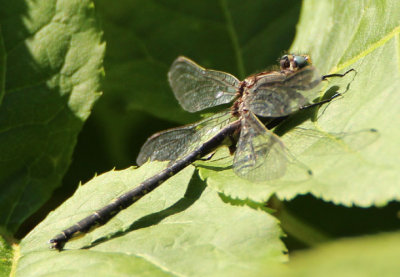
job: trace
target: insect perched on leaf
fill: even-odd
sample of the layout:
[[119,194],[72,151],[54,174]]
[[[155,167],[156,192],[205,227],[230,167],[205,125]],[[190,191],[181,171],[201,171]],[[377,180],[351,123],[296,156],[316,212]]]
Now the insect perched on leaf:
[[[159,186],[166,180],[192,163],[211,153],[226,140],[230,141],[234,149],[233,170],[239,176],[256,182],[275,179],[282,176],[293,159],[278,136],[269,129],[274,126],[283,118],[299,110],[327,103],[340,94],[335,94],[330,98],[314,104],[308,104],[317,96],[319,83],[330,77],[342,77],[354,69],[352,69],[343,74],[333,74],[319,77],[308,55],[284,55],[280,60],[280,70],[263,72],[250,76],[242,81],[227,73],[203,68],[186,57],[178,57],[173,63],[168,74],[169,82],[176,98],[184,109],[190,112],[195,112],[234,101],[232,107],[196,123],[164,131],[151,136],[143,146],[137,159],[139,166],[148,161],[167,160],[171,161],[168,167],[131,190],[115,199],[110,203],[62,232],[49,241],[52,248],[61,250],[66,242],[77,233],[86,232],[95,226],[104,224],[120,211],[126,208]],[[268,119],[267,127],[260,121],[259,117]]]

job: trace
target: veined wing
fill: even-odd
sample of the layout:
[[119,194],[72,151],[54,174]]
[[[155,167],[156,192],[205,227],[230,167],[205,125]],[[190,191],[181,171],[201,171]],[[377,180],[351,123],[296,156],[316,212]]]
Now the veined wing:
[[249,90],[244,100],[247,108],[257,115],[265,117],[276,117],[285,116],[296,111],[301,107],[308,103],[317,96],[319,91],[318,86],[322,80],[321,76],[317,75],[314,67],[308,66],[298,71],[287,75],[275,75],[268,74],[262,75],[258,75],[256,82]]
[[152,161],[156,160],[161,161],[170,160],[172,161],[184,156],[193,151],[203,143],[215,135],[225,126],[231,122],[238,120],[231,116],[229,109],[204,119],[198,122],[180,127],[167,130],[155,134],[148,139],[142,147],[137,159],[137,164],[140,165],[144,164],[148,160]]
[[[236,174],[241,177],[256,182],[276,179],[283,176],[285,174],[288,163],[297,162],[293,156],[288,151],[279,137],[266,128],[256,117],[252,112],[248,112],[243,118],[241,131],[233,163],[233,169]],[[302,166],[302,171],[308,171],[305,167]]]
[[[288,132],[284,137],[289,137],[288,142],[290,141],[298,146],[301,146],[306,152],[310,147],[312,150],[314,155],[341,155],[350,153],[354,153],[374,143],[380,136],[379,132],[375,129],[362,129],[357,131],[341,132],[337,132],[335,133],[322,131],[315,129],[311,129],[299,127],[295,127]],[[289,144],[285,144],[291,149],[293,147]]]
[[219,105],[231,102],[235,97],[239,85],[239,81],[237,78],[230,74],[219,71],[205,69],[189,59],[181,56],[176,59],[171,66],[168,75],[170,85],[174,93],[176,98],[184,109],[190,112],[194,112]]

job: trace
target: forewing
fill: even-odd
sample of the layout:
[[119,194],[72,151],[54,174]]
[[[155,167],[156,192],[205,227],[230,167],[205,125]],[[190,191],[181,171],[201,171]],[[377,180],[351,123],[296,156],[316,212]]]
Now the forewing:
[[265,74],[265,76],[261,76],[253,86],[248,89],[248,93],[244,99],[246,107],[254,113],[260,116],[267,117],[278,117],[285,116],[299,110],[299,108],[307,104],[317,96],[319,91],[319,85],[322,79],[315,71],[315,67],[309,66],[296,72],[283,77],[278,75]]
[[178,57],[173,63],[169,71],[168,76],[170,85],[174,93],[176,98],[184,109],[190,112],[194,112],[219,105],[231,102],[235,97],[239,85],[239,81],[237,78],[230,74],[218,71],[208,70],[196,64],[196,63],[185,57]]
[[286,149],[279,137],[274,134],[269,130],[249,111],[243,118],[241,131],[233,163],[233,169],[236,174],[241,177],[256,182],[276,179],[280,177],[285,173],[289,156]]
[[235,120],[231,115],[229,111],[223,111],[193,124],[167,130],[155,134],[148,139],[142,147],[137,159],[137,164],[140,165],[144,164],[148,160],[152,161],[156,160],[161,161],[169,160],[172,161],[182,157],[193,151],[203,143],[218,133],[226,125]]

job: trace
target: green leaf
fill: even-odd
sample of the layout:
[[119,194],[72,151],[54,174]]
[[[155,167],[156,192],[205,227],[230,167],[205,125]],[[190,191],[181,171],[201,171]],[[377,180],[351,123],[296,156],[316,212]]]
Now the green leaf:
[[0,48],[0,60],[3,65],[7,59],[6,67],[0,70],[0,88],[5,87],[4,96],[0,111],[0,224],[9,230],[14,232],[26,218],[33,214],[43,203],[47,201],[55,188],[59,186],[62,178],[70,162],[77,135],[89,114],[93,104],[99,96],[99,82],[102,72],[102,59],[105,45],[101,41],[101,32],[95,19],[93,4],[89,1],[69,1],[1,1],[0,24],[2,28]]
[[[322,94],[338,87],[340,92],[345,92],[343,96],[322,107],[314,114],[304,113],[296,114],[285,126],[291,127],[308,118],[302,126],[311,132],[318,131],[323,136],[305,137],[290,131],[283,137],[284,142],[297,159],[312,169],[313,175],[309,177],[303,175],[295,176],[288,175],[274,182],[256,184],[237,178],[229,168],[218,172],[205,168],[200,170],[203,177],[207,179],[209,185],[231,197],[243,199],[249,198],[255,201],[265,201],[275,192],[280,199],[292,199],[300,194],[310,193],[319,198],[348,206],[355,205],[366,207],[373,205],[386,205],[390,200],[400,200],[400,150],[398,143],[400,136],[400,129],[392,127],[400,124],[399,104],[400,100],[398,89],[400,85],[398,55],[398,39],[400,31],[400,7],[396,1],[374,1],[362,4],[358,2],[318,1],[305,1],[295,41],[291,49],[295,51],[305,51],[310,54],[316,66],[322,74],[342,73],[353,67],[358,72],[355,76],[350,74],[343,78],[332,78],[327,82]],[[372,128],[378,129],[378,135],[367,131]],[[335,134],[345,134],[344,138],[336,139]]]
[[13,249],[9,243],[6,238],[10,235],[5,231],[1,229],[2,233],[0,237],[0,276],[9,276],[11,271],[13,258],[13,253],[14,255]]
[[[253,208],[226,203],[216,193],[197,180],[191,180],[195,167],[189,167],[129,208],[122,211],[107,224],[66,244],[66,250],[61,252],[48,249],[47,240],[75,222],[108,203],[115,197],[137,185],[142,181],[155,174],[165,167],[165,163],[148,163],[137,169],[130,168],[120,171],[112,171],[96,177],[78,189],[74,196],[52,213],[21,242],[21,254],[23,258],[18,262],[17,276],[55,274],[66,272],[71,275],[84,274],[106,276],[120,276],[124,274],[137,275],[154,274],[158,275],[201,276],[230,276],[238,274],[252,273],[265,263],[287,260],[283,253],[285,249],[279,238],[282,234],[275,219],[260,207]],[[71,250],[87,246],[88,250]]]
[[320,246],[312,250],[296,252],[288,267],[269,268],[271,276],[294,276],[307,276],[311,277],[316,276],[350,276],[354,277],[361,276],[398,276],[399,272],[399,266],[398,261],[400,242],[400,232],[394,232],[392,233],[380,234],[356,238],[349,238],[340,240],[335,242]]

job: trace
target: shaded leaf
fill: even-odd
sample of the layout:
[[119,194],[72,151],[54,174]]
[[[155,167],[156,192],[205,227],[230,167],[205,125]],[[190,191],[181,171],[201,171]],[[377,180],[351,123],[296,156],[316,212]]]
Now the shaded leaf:
[[278,3],[270,1],[256,1],[244,5],[239,1],[202,1],[198,3],[175,1],[126,1],[110,9],[108,1],[97,1],[105,19],[109,23],[105,26],[105,37],[109,42],[105,66],[107,74],[105,82],[105,90],[113,94],[106,97],[123,98],[130,108],[143,110],[159,117],[180,122],[184,122],[193,117],[182,109],[173,95],[167,81],[167,72],[174,59],[180,55],[187,56],[203,66],[232,73],[239,78],[244,78],[254,70],[261,69],[275,60],[282,50],[282,41],[286,41],[293,36],[292,27],[297,18],[298,4],[288,1]]
[[0,107],[4,96],[5,90],[5,82],[6,64],[6,53],[3,38],[1,27],[0,25]]

